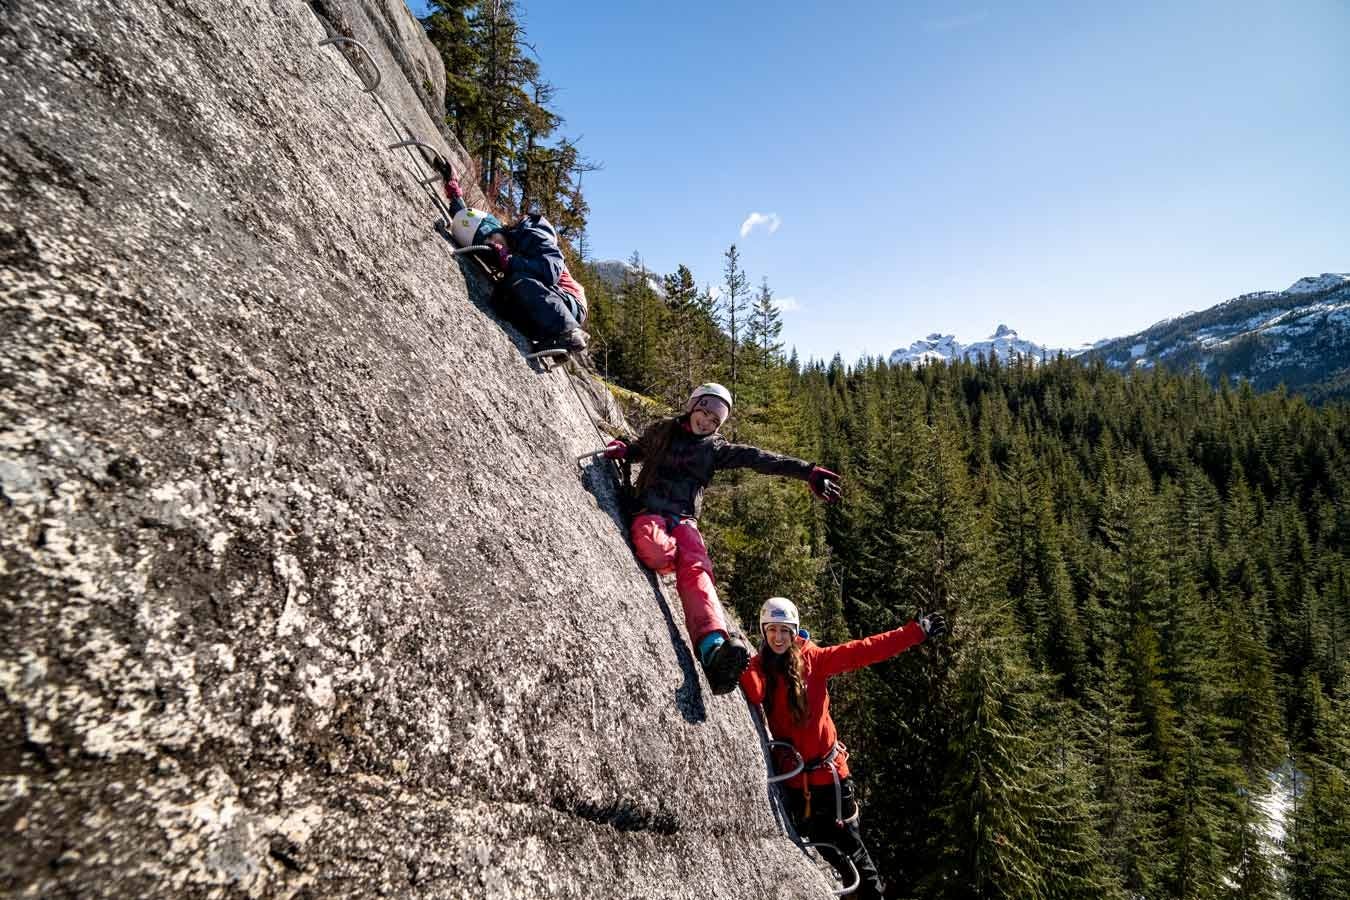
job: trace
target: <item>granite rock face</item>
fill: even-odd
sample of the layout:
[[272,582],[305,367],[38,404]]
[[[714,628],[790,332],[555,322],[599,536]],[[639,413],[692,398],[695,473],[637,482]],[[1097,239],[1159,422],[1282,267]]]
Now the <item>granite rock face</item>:
[[[10,0],[0,25],[0,505],[0,892],[10,896],[825,897],[829,885],[784,837],[767,797],[761,748],[743,701],[707,694],[666,595],[635,563],[624,541],[607,472],[574,463],[599,440],[565,371],[538,371],[522,358],[520,338],[492,314],[481,286],[430,227],[436,212],[410,156],[385,149],[403,129],[451,154],[428,113],[439,102],[415,74],[439,64],[400,5],[186,0],[45,3]],[[371,44],[392,124],[364,93],[349,50],[318,46],[332,28]]]

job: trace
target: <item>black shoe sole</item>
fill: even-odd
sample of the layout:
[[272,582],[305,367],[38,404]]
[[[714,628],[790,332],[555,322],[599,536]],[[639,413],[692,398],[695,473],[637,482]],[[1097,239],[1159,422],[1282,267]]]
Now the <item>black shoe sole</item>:
[[739,684],[739,678],[749,664],[749,651],[744,645],[728,641],[718,648],[705,671],[712,692],[716,695],[722,695],[732,692]]

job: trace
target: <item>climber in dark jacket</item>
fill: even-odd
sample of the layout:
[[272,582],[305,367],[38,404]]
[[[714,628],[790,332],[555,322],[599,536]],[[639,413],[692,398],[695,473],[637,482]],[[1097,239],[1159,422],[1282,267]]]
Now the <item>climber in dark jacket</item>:
[[704,489],[718,470],[748,467],[760,473],[805,480],[818,498],[833,503],[839,498],[838,474],[799,459],[773,454],[748,445],[730,443],[717,432],[733,408],[731,395],[722,385],[709,383],[694,389],[684,414],[652,424],[637,440],[613,440],[606,449],[605,458],[643,462],[637,485],[639,512],[631,524],[631,534],[636,554],[645,565],[663,574],[674,571],[688,631],[715,694],[732,692],[749,659],[749,649],[742,637],[730,634],[716,592],[710,558],[697,526]]
[[505,228],[495,216],[465,206],[458,181],[451,177],[446,179],[445,192],[451,203],[451,235],[459,246],[490,245],[497,250],[496,264],[505,277],[507,314],[539,349],[563,349],[574,353],[586,349],[587,336],[581,328],[587,313],[585,292],[568,271],[553,225],[541,215],[529,215],[513,226]]

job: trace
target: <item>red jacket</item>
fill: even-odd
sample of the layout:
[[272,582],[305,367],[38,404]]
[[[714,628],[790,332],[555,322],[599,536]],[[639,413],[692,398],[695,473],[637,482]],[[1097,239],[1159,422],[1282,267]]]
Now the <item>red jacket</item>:
[[[791,743],[801,754],[808,766],[823,759],[838,740],[836,728],[829,711],[828,679],[833,676],[877,663],[896,655],[922,642],[926,636],[917,622],[911,622],[901,628],[834,646],[821,647],[799,636],[797,642],[802,654],[808,713],[800,723],[794,722],[788,705],[786,679],[779,679],[768,715],[768,725],[774,739]],[[764,704],[766,680],[763,670],[763,658],[768,648],[761,648],[741,676],[740,685],[751,704]],[[829,768],[823,767],[788,781],[787,786],[801,789],[804,777],[813,785],[828,785],[834,783]],[[847,751],[841,749],[834,761],[840,778],[848,776]],[[795,757],[779,761],[777,765],[795,768]]]

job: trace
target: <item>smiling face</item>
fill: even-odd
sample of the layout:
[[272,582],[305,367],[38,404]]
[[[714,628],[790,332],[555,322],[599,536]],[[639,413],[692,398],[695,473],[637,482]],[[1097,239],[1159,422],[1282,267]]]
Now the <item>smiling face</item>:
[[729,415],[729,410],[725,403],[715,397],[705,396],[698,399],[690,413],[690,427],[695,435],[704,436],[712,434],[718,430]]
[[790,647],[795,640],[797,635],[795,629],[788,625],[775,623],[768,623],[763,626],[765,641],[771,651],[776,654],[782,654]]

